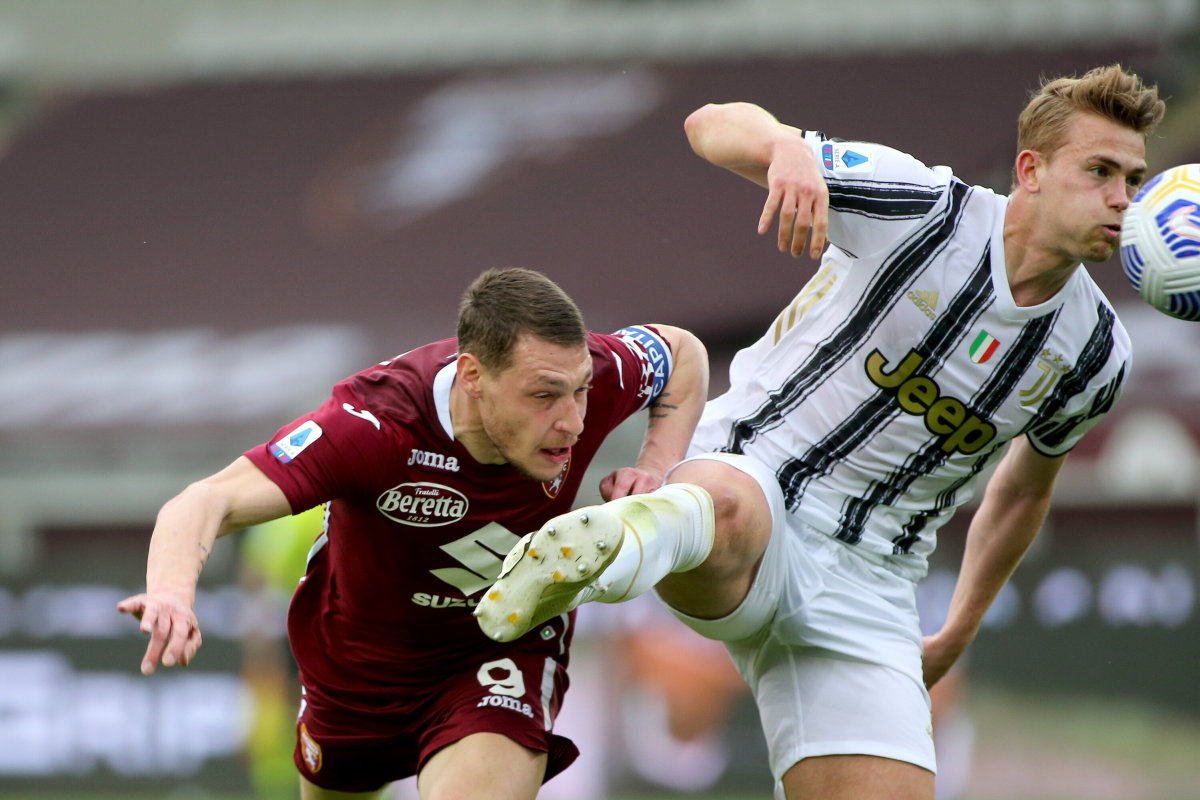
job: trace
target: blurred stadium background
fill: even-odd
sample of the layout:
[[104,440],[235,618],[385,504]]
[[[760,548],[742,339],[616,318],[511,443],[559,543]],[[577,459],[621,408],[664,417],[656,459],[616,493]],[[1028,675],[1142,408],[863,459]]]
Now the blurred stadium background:
[[[143,586],[146,538],[160,503],[321,400],[332,382],[370,363],[451,333],[459,291],[482,268],[514,264],[546,271],[579,300],[593,329],[657,320],[690,327],[709,344],[717,392],[731,352],[752,340],[812,271],[753,234],[761,193],[695,159],[681,134],[684,115],[706,101],[752,99],[796,124],[888,143],[998,190],[1007,188],[1018,111],[1041,77],[1119,60],[1158,84],[1170,101],[1167,122],[1149,148],[1151,171],[1200,158],[1200,4],[1191,0],[506,0],[175,0],[0,0],[0,797],[284,797],[294,790],[284,742],[291,705],[280,615],[295,573],[291,530],[257,531],[223,540],[203,577],[199,610],[206,644],[195,666],[145,679],[136,672],[144,641],[113,604]],[[1160,316],[1138,301],[1114,262],[1094,268],[1136,342],[1135,379],[1116,410],[1069,461],[1048,526],[996,606],[948,697],[938,698],[943,797],[981,800],[1200,797],[1200,567],[1200,327]],[[666,627],[652,605],[584,611],[563,727],[586,751],[578,766],[546,786],[547,799],[769,798],[770,786],[754,710],[716,653]],[[922,596],[931,626],[945,606],[961,547],[965,517],[946,531]],[[598,474],[632,458],[640,431],[633,425],[607,447]]]

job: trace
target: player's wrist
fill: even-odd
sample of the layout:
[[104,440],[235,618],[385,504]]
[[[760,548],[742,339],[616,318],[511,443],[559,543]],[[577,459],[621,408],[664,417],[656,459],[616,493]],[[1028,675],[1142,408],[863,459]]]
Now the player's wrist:
[[153,596],[166,596],[185,601],[189,607],[193,607],[196,593],[195,586],[187,586],[172,582],[164,582],[160,580],[148,580],[146,594]]
[[978,623],[973,624],[967,621],[954,621],[948,620],[944,626],[936,635],[942,645],[947,651],[959,654],[966,650],[974,639],[979,627]]

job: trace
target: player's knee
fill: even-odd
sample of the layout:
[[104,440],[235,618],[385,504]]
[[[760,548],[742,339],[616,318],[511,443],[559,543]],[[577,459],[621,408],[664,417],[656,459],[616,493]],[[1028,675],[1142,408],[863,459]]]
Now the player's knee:
[[708,492],[713,501],[715,521],[713,548],[705,564],[708,569],[723,572],[736,572],[754,567],[761,556],[769,539],[771,527],[771,510],[756,480],[749,475],[723,462],[702,459],[683,463],[671,475],[671,483],[683,482],[696,484]]

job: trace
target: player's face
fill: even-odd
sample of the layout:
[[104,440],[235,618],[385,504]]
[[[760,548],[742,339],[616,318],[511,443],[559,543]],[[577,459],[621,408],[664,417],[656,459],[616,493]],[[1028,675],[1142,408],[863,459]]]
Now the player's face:
[[1123,215],[1146,175],[1145,149],[1142,134],[1092,113],[1079,113],[1072,120],[1067,142],[1046,160],[1042,186],[1045,198],[1040,210],[1046,214],[1054,239],[1051,243],[1065,261],[1105,261],[1118,249]]
[[558,476],[570,458],[571,449],[583,431],[588,391],[592,375],[592,359],[587,346],[565,347],[549,343],[528,335],[522,335],[514,348],[512,365],[498,373],[483,372],[480,381],[480,416],[484,431],[503,459],[529,477],[541,481],[549,481]]

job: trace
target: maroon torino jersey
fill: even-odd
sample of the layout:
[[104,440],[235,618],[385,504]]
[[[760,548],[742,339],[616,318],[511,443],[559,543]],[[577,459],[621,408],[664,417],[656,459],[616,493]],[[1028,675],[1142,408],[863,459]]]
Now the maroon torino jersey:
[[307,684],[319,684],[350,706],[404,701],[383,699],[396,691],[417,690],[482,658],[496,658],[513,646],[559,655],[569,640],[569,620],[554,621],[512,645],[500,645],[483,636],[471,614],[479,594],[496,580],[502,559],[522,534],[571,509],[587,466],[610,431],[657,396],[671,373],[671,353],[664,339],[652,328],[635,326],[611,335],[587,334],[594,370],[583,431],[562,474],[552,482],[536,482],[507,465],[479,464],[452,435],[448,398],[455,375],[456,339],[435,342],[363,371],[336,385],[328,402],[284,428],[271,440],[244,454],[282,489],[296,513],[329,500],[325,531],[317,541],[289,612],[289,639]]

